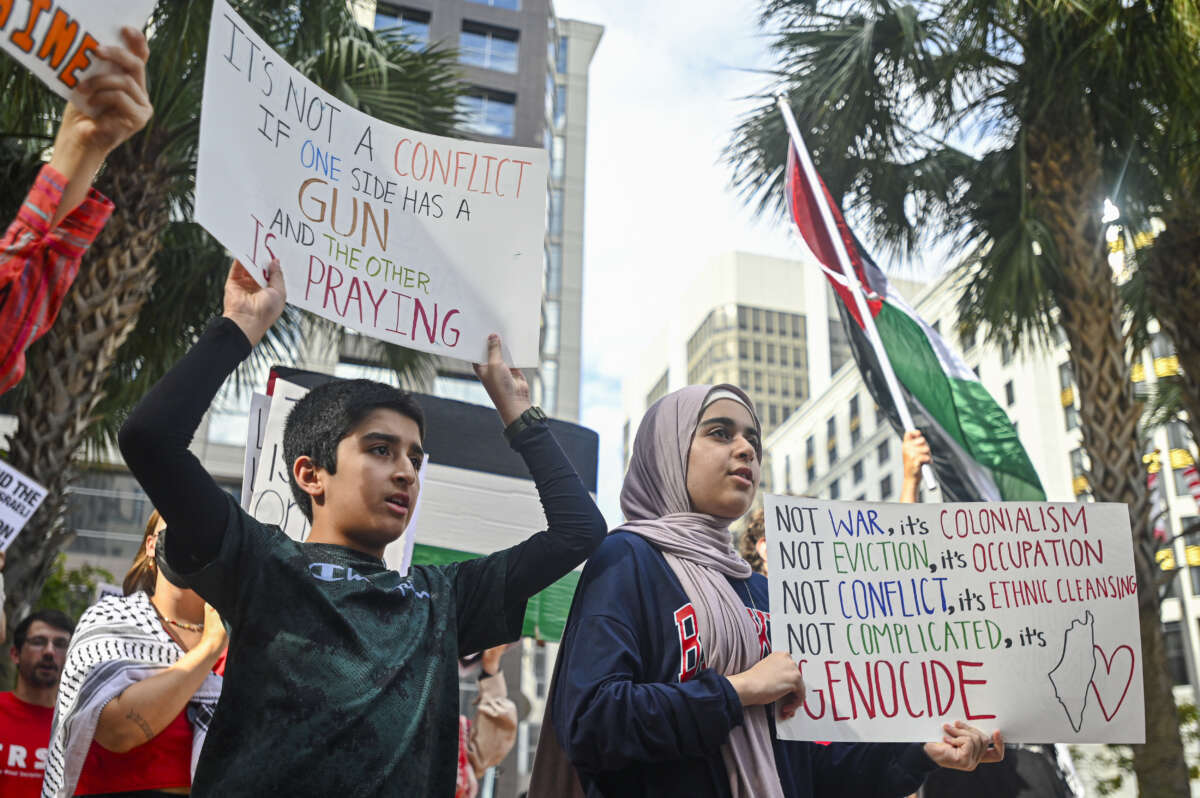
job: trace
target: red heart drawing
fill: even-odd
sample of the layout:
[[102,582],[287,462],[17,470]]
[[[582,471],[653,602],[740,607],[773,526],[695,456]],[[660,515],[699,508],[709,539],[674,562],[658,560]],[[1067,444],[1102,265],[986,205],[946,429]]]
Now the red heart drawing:
[[[1129,645],[1121,645],[1114,649],[1111,656],[1107,656],[1102,648],[1098,645],[1094,645],[1094,649],[1099,655],[1104,664],[1106,687],[1113,676],[1112,671],[1112,664],[1117,655],[1124,650],[1129,656],[1128,671],[1124,687],[1111,712],[1105,707],[1105,703],[1097,684],[1097,678],[1098,674],[1094,674],[1091,685],[1106,721],[1110,722],[1117,713],[1127,693],[1134,674],[1134,651]],[[1116,677],[1119,684],[1120,672]],[[1110,691],[1110,695],[1116,691]]]

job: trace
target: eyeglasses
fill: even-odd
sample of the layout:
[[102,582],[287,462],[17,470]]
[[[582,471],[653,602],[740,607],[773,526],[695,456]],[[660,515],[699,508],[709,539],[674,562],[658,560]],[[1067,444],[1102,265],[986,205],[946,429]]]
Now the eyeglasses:
[[27,637],[24,644],[36,648],[46,648],[52,645],[55,649],[65,651],[69,646],[70,639],[67,637],[60,637],[50,638],[42,636]]

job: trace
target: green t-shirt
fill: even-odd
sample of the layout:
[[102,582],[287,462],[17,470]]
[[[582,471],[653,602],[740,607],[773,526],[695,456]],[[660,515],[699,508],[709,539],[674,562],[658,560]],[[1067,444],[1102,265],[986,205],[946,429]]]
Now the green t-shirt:
[[230,498],[230,518],[217,559],[191,574],[179,574],[169,567],[175,555],[165,532],[158,559],[171,582],[194,589],[215,608],[232,628],[223,691],[202,751],[192,789],[192,796],[317,796],[333,798],[360,796],[453,796],[458,750],[458,656],[518,638],[526,601],[508,601],[505,591],[507,552],[444,566],[413,566],[404,579],[378,559],[337,545],[298,542],[250,517]]

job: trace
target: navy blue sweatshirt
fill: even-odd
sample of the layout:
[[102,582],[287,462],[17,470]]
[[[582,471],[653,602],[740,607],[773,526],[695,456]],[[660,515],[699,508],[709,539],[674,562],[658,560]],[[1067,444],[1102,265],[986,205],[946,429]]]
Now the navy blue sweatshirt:
[[[892,797],[912,794],[935,766],[919,744],[821,744],[775,740],[771,707],[743,707],[728,678],[702,666],[704,656],[691,603],[663,556],[640,536],[620,531],[610,535],[588,561],[579,583],[556,667],[556,687],[550,708],[554,728],[588,795],[633,798],[686,795],[695,798],[730,796],[729,781],[720,751],[732,729],[743,722],[743,712],[768,712],[780,780],[787,798],[818,796]],[[729,580],[758,625],[764,657],[770,650],[767,579],[757,574],[746,580]]]

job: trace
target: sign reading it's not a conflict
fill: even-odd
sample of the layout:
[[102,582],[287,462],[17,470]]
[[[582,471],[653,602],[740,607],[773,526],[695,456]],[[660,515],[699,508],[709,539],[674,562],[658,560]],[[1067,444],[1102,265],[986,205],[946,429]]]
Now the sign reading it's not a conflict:
[[486,336],[500,333],[508,362],[518,367],[537,366],[548,169],[545,150],[440,137],[398,127],[368,116],[316,86],[274,52],[224,0],[215,0],[211,19],[196,182],[196,219],[243,262],[261,284],[270,258],[278,256],[285,278],[288,302],[372,337],[403,346],[475,362],[486,361]]
[[788,651],[800,665],[806,687],[805,703],[793,718],[778,724],[780,738],[839,741],[924,741],[940,738],[940,723],[963,720],[986,730],[999,729],[1010,742],[1143,743],[1144,707],[1137,593],[1128,511],[1125,505],[1056,503],[866,504],[769,495],[765,499],[773,649]]

